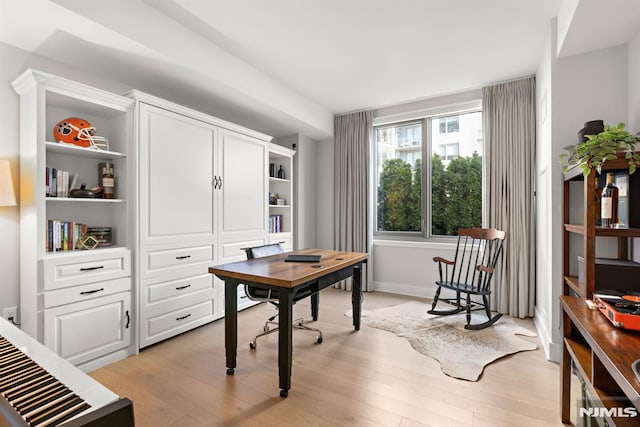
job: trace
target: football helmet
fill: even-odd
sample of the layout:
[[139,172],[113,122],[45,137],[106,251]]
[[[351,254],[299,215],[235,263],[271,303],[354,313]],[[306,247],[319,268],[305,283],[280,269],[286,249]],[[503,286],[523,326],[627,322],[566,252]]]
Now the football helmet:
[[99,150],[109,150],[108,139],[96,135],[96,131],[87,120],[75,117],[71,117],[60,121],[54,126],[53,133],[54,139],[58,142],[71,144],[87,148]]

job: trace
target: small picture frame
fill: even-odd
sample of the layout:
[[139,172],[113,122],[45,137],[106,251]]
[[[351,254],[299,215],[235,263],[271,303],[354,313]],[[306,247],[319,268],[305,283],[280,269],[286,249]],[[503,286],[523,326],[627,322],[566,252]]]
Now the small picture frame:
[[90,235],[85,235],[80,241],[80,247],[83,249],[90,250],[94,249],[98,246],[99,242],[96,238]]

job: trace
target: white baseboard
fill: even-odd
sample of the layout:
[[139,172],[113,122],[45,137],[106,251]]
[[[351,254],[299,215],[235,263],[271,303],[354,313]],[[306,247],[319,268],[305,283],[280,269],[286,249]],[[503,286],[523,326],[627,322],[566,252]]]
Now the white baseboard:
[[561,362],[562,344],[553,342],[553,335],[547,326],[549,322],[548,318],[536,307],[535,312],[534,321],[545,355],[548,360],[557,363]]
[[129,356],[136,354],[135,350],[132,348],[128,348],[121,350],[117,351],[96,359],[77,365],[80,370],[87,373],[105,366],[123,359]]
[[404,284],[389,282],[374,281],[373,286],[374,291],[386,292],[394,294],[424,298],[433,298],[435,291],[435,285],[431,286],[415,286]]

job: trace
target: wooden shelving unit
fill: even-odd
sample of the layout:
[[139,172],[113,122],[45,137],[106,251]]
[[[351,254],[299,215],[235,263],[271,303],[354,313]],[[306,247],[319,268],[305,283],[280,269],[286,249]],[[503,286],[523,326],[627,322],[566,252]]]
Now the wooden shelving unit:
[[[605,408],[595,416],[578,415],[579,425],[637,426],[640,419],[640,382],[636,379],[631,367],[633,361],[640,358],[640,333],[615,328],[598,310],[589,309],[582,298],[569,296],[561,296],[561,305],[563,312],[563,325],[564,347],[561,376],[561,414],[563,423],[570,423],[571,383],[572,368],[582,380],[586,398],[586,410],[592,409],[591,414],[596,414],[599,408]],[[572,398],[579,399],[579,395]]]
[[[640,263],[634,263],[628,260],[632,257],[629,248],[629,238],[640,237],[640,211],[632,202],[629,196],[629,228],[602,228],[596,226],[596,220],[595,180],[597,173],[594,171],[585,178],[577,167],[564,174],[563,203],[563,295],[576,295],[583,298],[591,299],[595,290],[602,289],[612,289],[629,290],[637,287],[630,283],[634,278],[640,278]],[[617,257],[612,260],[596,258],[596,237],[613,237],[618,239],[617,248]],[[575,182],[581,182],[582,200],[582,215],[579,221],[574,217],[572,222],[571,190],[575,191]],[[622,272],[623,266],[626,272],[619,277],[629,277],[629,283],[621,283],[619,288],[609,282],[595,279],[598,277],[602,278],[606,269],[611,268]],[[628,163],[621,155],[618,159],[607,161],[602,169],[602,176],[609,172],[616,172],[628,170]],[[583,282],[579,281],[575,271],[573,255],[577,252],[584,258]],[[640,173],[630,176],[628,187],[629,195],[635,195],[635,191],[640,191]],[[571,245],[577,245],[576,240],[573,235],[581,236],[581,247],[576,251],[572,251]],[[620,264],[619,260],[626,260],[624,266]]]

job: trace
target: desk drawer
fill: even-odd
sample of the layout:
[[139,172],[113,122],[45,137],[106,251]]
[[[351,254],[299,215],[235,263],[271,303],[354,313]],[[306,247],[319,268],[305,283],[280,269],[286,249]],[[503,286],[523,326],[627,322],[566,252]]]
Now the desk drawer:
[[78,285],[130,276],[131,272],[131,255],[128,249],[103,249],[99,250],[78,252],[73,254],[48,257],[42,261],[43,269],[43,290],[53,290]]
[[45,292],[41,295],[42,301],[42,307],[45,309],[66,304],[79,302],[105,296],[124,291],[131,291],[131,277],[123,278],[70,287],[52,291]]

